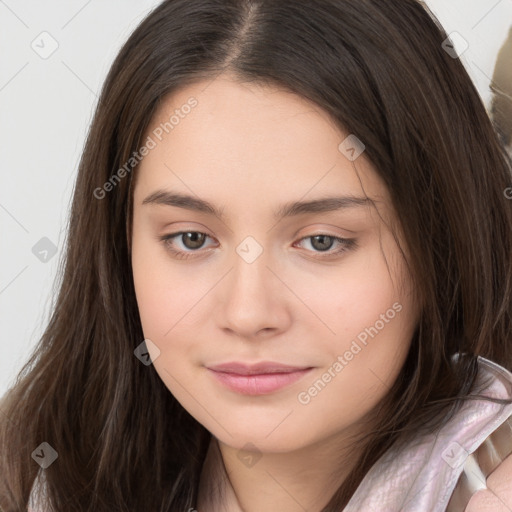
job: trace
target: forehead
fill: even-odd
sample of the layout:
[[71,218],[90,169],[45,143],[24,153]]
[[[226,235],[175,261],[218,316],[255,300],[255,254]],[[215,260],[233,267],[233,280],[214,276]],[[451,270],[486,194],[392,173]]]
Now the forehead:
[[368,196],[387,200],[387,190],[363,152],[354,162],[350,160],[340,146],[350,134],[340,130],[329,114],[307,99],[280,88],[258,84],[239,83],[229,77],[221,76],[214,80],[200,82],[181,88],[164,98],[148,127],[144,139],[151,138],[155,145],[144,158],[136,170],[138,195],[145,194],[157,187],[168,187],[196,193],[202,197],[244,195],[248,201],[261,199],[262,190],[269,198],[286,195],[291,199],[297,199],[307,194],[326,195],[333,192],[359,196],[365,192]]

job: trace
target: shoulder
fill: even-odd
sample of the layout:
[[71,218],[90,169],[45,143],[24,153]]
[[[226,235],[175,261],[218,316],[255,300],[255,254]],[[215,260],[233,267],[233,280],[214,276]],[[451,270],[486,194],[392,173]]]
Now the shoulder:
[[465,512],[510,512],[512,509],[512,455],[510,455],[487,477],[487,489],[482,489],[473,495],[467,505]]
[[[512,512],[512,408],[510,403],[500,409],[500,416],[506,415],[506,419],[486,437],[474,453],[476,465],[465,467],[465,476],[472,484],[473,492],[463,512]],[[489,396],[507,399],[512,398],[512,373],[495,363],[479,357],[479,363],[484,372],[494,376],[493,382],[491,387],[492,391]]]

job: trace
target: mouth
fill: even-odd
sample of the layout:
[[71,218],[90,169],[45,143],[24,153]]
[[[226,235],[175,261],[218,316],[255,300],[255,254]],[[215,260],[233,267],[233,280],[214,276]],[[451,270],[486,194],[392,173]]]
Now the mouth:
[[281,389],[297,381],[307,375],[313,369],[312,367],[284,365],[280,363],[266,362],[249,365],[244,363],[233,362],[207,367],[208,370],[215,379],[224,386],[231,390],[241,394],[250,395],[263,395],[271,393]]

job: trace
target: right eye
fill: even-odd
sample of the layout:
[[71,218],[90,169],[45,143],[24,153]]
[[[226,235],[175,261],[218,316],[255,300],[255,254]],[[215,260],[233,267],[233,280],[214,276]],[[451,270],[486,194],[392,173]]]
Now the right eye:
[[[182,231],[163,236],[160,239],[168,250],[176,257],[180,259],[191,258],[191,254],[197,252],[203,246],[206,239],[211,237],[205,233],[194,231]],[[175,247],[178,242],[178,248]]]

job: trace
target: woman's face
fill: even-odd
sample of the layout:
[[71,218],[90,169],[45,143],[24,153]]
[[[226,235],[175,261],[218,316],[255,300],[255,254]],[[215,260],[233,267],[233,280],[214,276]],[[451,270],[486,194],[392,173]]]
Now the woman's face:
[[136,171],[132,241],[133,278],[143,330],[156,372],[183,407],[223,443],[240,449],[250,442],[262,451],[283,452],[301,448],[354,429],[360,419],[383,398],[403,365],[417,320],[412,287],[401,253],[388,227],[394,218],[388,192],[367,159],[359,142],[338,130],[327,114],[305,99],[278,89],[236,83],[224,75],[209,84],[205,82],[181,89],[163,103],[144,138],[145,156]]

